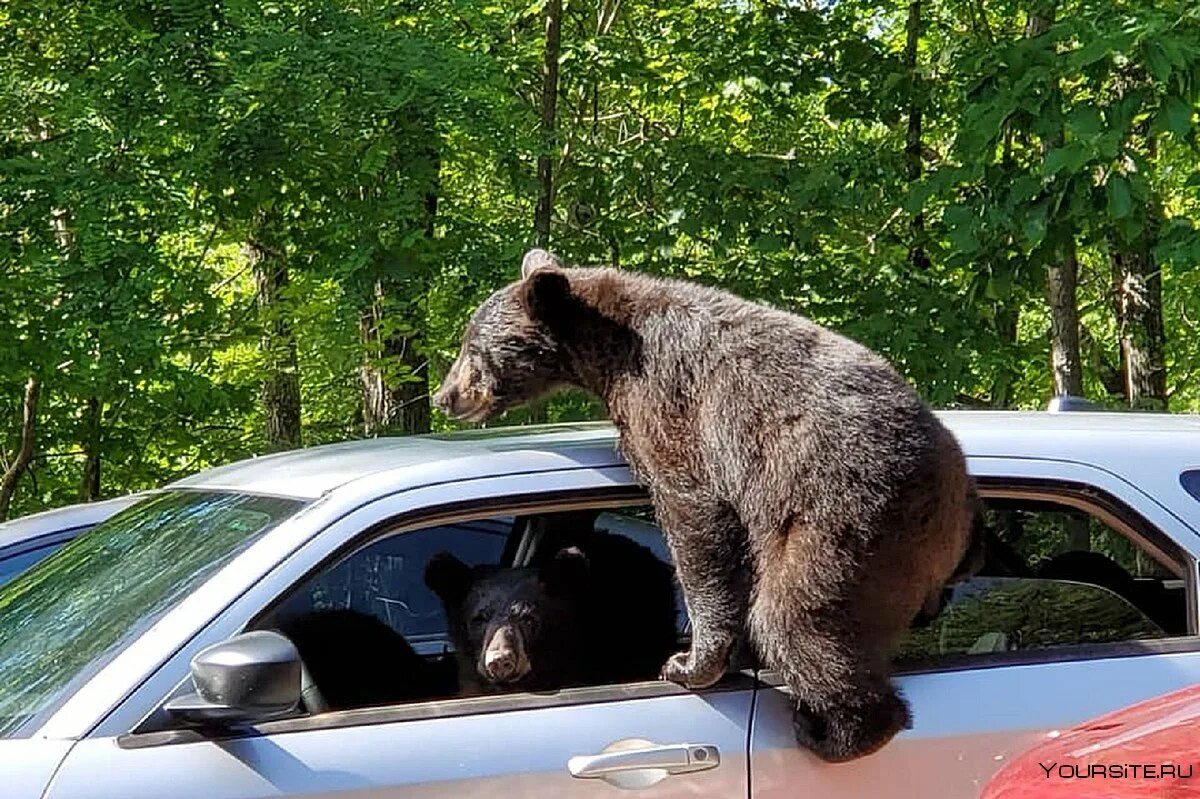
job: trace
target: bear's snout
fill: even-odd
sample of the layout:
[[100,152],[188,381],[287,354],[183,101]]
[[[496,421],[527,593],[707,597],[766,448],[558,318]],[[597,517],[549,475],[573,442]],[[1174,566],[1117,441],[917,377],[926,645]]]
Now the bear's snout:
[[454,418],[472,422],[482,421],[492,415],[494,399],[491,391],[478,371],[460,359],[451,368],[438,391],[432,395],[431,402],[437,409]]
[[491,681],[498,683],[511,683],[525,677],[531,670],[522,635],[513,625],[503,625],[496,628],[489,638],[481,659],[481,675]]

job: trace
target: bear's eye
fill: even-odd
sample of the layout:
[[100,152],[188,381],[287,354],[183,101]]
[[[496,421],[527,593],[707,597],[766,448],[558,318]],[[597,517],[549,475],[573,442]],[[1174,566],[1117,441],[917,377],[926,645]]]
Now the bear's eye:
[[471,621],[472,624],[477,626],[486,624],[488,618],[485,612],[478,612],[472,616]]

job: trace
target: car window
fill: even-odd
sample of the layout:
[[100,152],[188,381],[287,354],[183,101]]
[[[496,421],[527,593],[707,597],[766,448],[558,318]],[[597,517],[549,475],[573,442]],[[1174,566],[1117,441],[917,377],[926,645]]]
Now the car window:
[[64,546],[67,541],[58,541],[29,549],[0,560],[0,586],[9,582],[17,576]]
[[499,563],[513,525],[512,516],[434,526],[382,538],[345,557],[311,577],[272,614],[272,623],[282,623],[317,611],[332,610],[351,610],[374,617],[408,640],[419,652],[428,653],[444,651],[449,644],[446,634],[447,625],[441,602],[424,582],[424,568],[431,558],[440,551],[448,551],[470,565]]
[[1180,477],[1180,481],[1183,488],[1195,499],[1200,500],[1200,469],[1183,472]]
[[[278,629],[294,640],[311,675],[332,710],[428,698],[557,688],[655,678],[665,659],[686,636],[687,618],[662,534],[648,505],[496,517],[443,524],[376,538],[304,579],[253,626]],[[483,668],[485,628],[510,623],[500,615],[515,609],[512,625],[532,624],[517,634],[516,658],[535,664],[513,682]],[[628,640],[612,642],[611,651],[645,642],[641,658],[608,658],[623,661],[611,667],[582,662],[578,654],[594,642],[582,639],[585,629],[602,638],[615,618],[636,619]],[[600,592],[612,604],[610,618],[596,618],[594,596],[581,587]],[[455,592],[473,592],[469,601]],[[439,578],[435,564],[445,567]]]
[[1167,633],[1126,600],[1106,588],[1077,582],[1018,578],[973,578],[954,587],[946,607],[932,622],[912,632],[900,649],[899,660],[916,660],[949,655],[969,655],[1011,651],[1026,651],[1058,646],[1133,641],[1167,637]]
[[987,555],[979,576],[948,589],[936,617],[920,620],[901,647],[900,660],[929,661],[945,655],[965,655],[1144,640],[1188,634],[1186,581],[1134,539],[1081,509],[1052,501],[1006,498],[987,500],[984,521]]
[[229,560],[270,529],[305,506],[301,501],[223,492],[170,491],[157,495],[113,516],[0,588],[0,738],[26,736],[83,682]]

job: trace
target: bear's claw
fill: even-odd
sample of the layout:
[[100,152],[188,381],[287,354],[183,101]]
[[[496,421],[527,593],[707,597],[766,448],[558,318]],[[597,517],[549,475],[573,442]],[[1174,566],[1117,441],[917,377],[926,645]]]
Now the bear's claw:
[[668,658],[661,671],[661,678],[683,686],[691,690],[697,690],[709,687],[721,679],[724,669],[698,669],[692,661],[690,652],[679,652]]

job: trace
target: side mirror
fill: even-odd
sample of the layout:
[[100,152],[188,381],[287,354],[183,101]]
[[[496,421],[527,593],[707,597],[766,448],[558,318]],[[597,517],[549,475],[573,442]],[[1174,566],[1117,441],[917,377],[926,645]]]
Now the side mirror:
[[279,633],[264,630],[241,634],[201,650],[192,660],[190,669],[195,691],[169,701],[163,708],[172,716],[189,724],[203,726],[257,722],[289,714],[296,709],[301,699],[302,665],[300,656],[292,642]]

